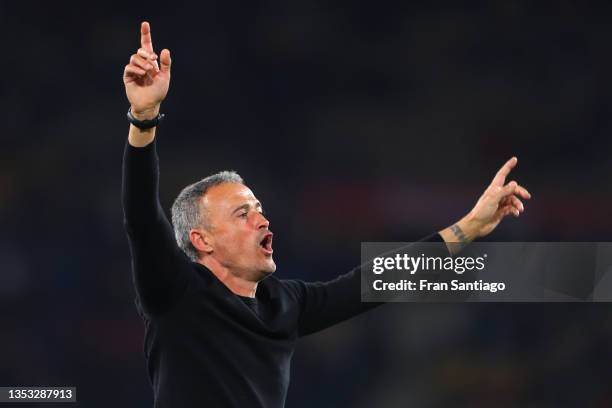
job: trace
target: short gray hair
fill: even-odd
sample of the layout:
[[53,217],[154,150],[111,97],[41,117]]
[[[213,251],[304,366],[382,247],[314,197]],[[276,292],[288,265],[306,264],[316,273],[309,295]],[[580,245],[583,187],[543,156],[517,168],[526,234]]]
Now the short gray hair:
[[189,237],[191,229],[200,226],[208,226],[207,221],[203,215],[204,211],[201,207],[201,199],[211,187],[225,183],[233,183],[244,184],[242,177],[234,171],[222,171],[205,178],[184,188],[173,203],[171,211],[172,215],[172,223],[174,228],[175,236],[178,245],[185,253],[189,258],[195,262],[198,260],[198,252],[192,244]]

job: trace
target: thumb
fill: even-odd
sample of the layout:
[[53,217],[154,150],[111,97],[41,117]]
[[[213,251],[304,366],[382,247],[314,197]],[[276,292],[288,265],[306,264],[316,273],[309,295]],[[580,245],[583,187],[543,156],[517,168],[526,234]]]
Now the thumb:
[[167,49],[163,49],[160,54],[160,62],[161,66],[160,70],[165,73],[170,73],[171,64],[171,60],[170,51]]

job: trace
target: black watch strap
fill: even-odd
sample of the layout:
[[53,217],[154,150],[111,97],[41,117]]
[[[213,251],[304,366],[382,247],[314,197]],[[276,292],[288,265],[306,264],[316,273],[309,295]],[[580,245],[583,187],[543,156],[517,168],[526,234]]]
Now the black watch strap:
[[158,125],[163,119],[165,115],[160,113],[158,114],[156,118],[149,120],[141,120],[143,121],[137,119],[133,116],[130,108],[127,113],[127,118],[130,123],[136,127],[144,130],[152,128]]

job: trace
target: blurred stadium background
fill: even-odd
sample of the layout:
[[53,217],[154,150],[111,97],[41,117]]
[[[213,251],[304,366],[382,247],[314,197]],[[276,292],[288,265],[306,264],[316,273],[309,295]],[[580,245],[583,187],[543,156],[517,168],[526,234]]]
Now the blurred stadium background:
[[[522,219],[506,221],[488,238],[493,241],[609,241],[612,224],[611,52],[612,10],[608,3],[501,1],[471,4],[418,2],[280,1],[242,2],[213,1],[195,4],[154,1],[136,4],[4,2],[0,7],[0,32],[3,38],[0,105],[0,385],[76,385],[81,407],[150,407],[152,400],[142,349],[143,326],[134,308],[128,247],[123,229],[120,201],[121,158],[128,128],[125,116],[128,107],[121,78],[124,65],[139,45],[139,21],[151,21],[155,49],[170,48],[173,56],[173,76],[169,95],[161,110],[168,116],[158,131],[163,205],[167,208],[183,186],[220,169],[238,170],[265,206],[271,220],[279,278],[330,279],[358,264],[360,241],[411,241],[449,225],[470,209],[499,166],[513,154],[520,158],[514,177],[529,188],[534,197]],[[295,355],[287,407],[612,407],[611,375],[612,308],[607,304],[393,304],[301,341]]]

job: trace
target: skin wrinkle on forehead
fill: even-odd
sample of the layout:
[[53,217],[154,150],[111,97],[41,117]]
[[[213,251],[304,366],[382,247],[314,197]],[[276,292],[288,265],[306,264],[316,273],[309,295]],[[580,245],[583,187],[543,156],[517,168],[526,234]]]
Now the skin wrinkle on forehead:
[[[202,228],[212,232],[217,229],[213,218],[213,214],[225,218],[220,214],[226,214],[231,217],[238,208],[247,204],[249,207],[262,208],[261,203],[257,200],[252,191],[246,185],[237,183],[224,183],[211,187],[206,193],[199,202],[201,217]],[[219,189],[229,189],[228,185],[238,185],[244,187],[230,195],[226,193],[220,196]],[[252,201],[256,201],[253,206]],[[215,208],[220,211],[214,211]]]
[[251,190],[240,183],[240,191],[221,191],[231,189],[235,188],[228,185],[236,183],[225,183],[211,188],[204,197],[203,202],[209,217],[212,213],[217,216],[232,216],[237,208],[244,205],[249,205],[249,208],[261,206]]

